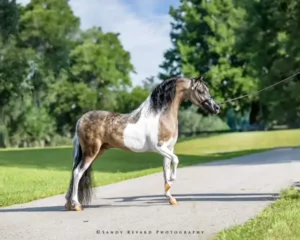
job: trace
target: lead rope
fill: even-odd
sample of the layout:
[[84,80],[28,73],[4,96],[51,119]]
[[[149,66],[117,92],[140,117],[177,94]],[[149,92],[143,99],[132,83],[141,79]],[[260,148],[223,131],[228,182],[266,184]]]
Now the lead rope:
[[244,98],[248,96],[250,96],[256,94],[265,90],[273,87],[290,79],[300,74],[300,71],[296,73],[278,82],[267,87],[251,93],[234,98],[230,99],[229,99],[221,103],[218,103],[221,105],[231,101],[233,101]]

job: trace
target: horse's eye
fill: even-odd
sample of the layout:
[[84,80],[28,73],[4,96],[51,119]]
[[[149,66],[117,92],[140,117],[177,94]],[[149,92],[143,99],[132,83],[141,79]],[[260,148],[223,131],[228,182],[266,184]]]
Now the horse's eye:
[[202,94],[204,93],[204,91],[201,87],[199,90],[198,88],[198,92]]

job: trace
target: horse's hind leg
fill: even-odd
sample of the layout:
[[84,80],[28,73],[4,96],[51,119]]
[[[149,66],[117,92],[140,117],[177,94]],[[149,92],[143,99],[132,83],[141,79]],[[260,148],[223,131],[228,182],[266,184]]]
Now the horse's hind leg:
[[79,211],[83,209],[81,204],[82,200],[86,201],[86,202],[90,201],[91,176],[90,175],[91,167],[92,162],[102,153],[101,149],[100,151],[101,145],[100,141],[95,141],[91,144],[87,144],[82,150],[82,156],[77,157],[77,161],[75,161],[72,179],[70,186],[69,192],[69,198],[65,206],[69,210],[74,210]]

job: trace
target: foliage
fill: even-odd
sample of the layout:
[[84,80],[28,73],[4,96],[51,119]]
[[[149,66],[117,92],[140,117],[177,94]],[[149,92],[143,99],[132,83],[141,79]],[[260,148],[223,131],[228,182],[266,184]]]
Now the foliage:
[[17,5],[16,0],[0,0],[0,34],[6,42],[9,40],[9,36],[13,34],[16,34],[18,27],[19,14],[19,10]]
[[150,93],[149,91],[141,87],[137,86],[138,87],[133,88],[130,92],[124,91],[117,93],[118,109],[117,111],[121,113],[127,113],[132,111],[140,106],[142,102],[146,100],[146,99]]
[[[244,69],[244,63],[243,59],[239,57],[235,47],[238,37],[237,33],[246,11],[240,7],[235,5],[233,0],[218,0],[214,1],[192,0],[181,0],[180,6],[176,9],[171,6],[170,14],[173,19],[171,37],[173,47],[165,52],[165,61],[161,64],[162,72],[159,76],[163,79],[173,75],[182,75],[192,77],[198,76],[207,73],[205,78],[214,97],[219,101],[238,96],[246,93],[255,89],[256,86],[254,78],[248,78]],[[247,107],[248,99],[238,102],[239,108]]]
[[[88,110],[99,109],[127,113],[138,107],[147,98],[156,84],[154,75],[142,80],[140,86],[132,86],[130,74],[135,71],[130,54],[124,49],[118,33],[104,32],[100,26],[84,30],[80,29],[80,19],[74,15],[68,1],[52,0],[32,0],[25,6],[18,5],[15,0],[0,0],[0,147],[57,145],[57,142],[63,142],[72,136],[77,119]],[[300,58],[299,30],[300,2],[293,0],[283,2],[278,0],[250,1],[217,0],[213,1],[199,0],[181,0],[178,8],[170,7],[170,14],[172,18],[170,38],[173,46],[166,50],[161,67],[161,72],[157,74],[161,80],[177,75],[192,77],[207,73],[205,77],[214,98],[220,101],[246,94],[274,83],[287,77],[299,70]],[[190,110],[191,102],[184,102],[180,108],[179,121],[180,131],[194,133],[199,131],[216,130],[227,128],[249,130],[255,126],[262,129],[273,124],[279,124],[295,127],[300,127],[300,77],[276,86],[268,91],[222,105],[222,111],[219,117],[204,116],[199,109]]]
[[200,133],[201,132],[207,131],[211,131],[228,130],[229,129],[228,125],[221,120],[218,116],[214,115],[204,116],[198,113],[197,112],[197,107],[193,106],[188,109],[182,110],[179,111],[179,132],[180,136],[191,135],[196,135]]
[[53,143],[59,134],[62,138],[72,135],[77,119],[86,111],[97,109],[115,110],[119,108],[115,91],[120,91],[125,87],[131,86],[130,74],[134,69],[130,61],[130,55],[123,47],[116,33],[105,33],[99,28],[94,28],[83,31],[79,29],[80,21],[73,13],[67,1],[53,0],[33,0],[24,7],[17,5],[15,1],[1,0],[0,23],[1,28],[0,47],[0,125],[4,126],[1,131],[1,146],[7,146],[56,145]]
[[[197,0],[181,0],[179,7],[170,9],[170,14],[173,19],[170,36],[173,46],[165,52],[165,59],[161,65],[162,70],[159,75],[163,80],[173,75],[197,76],[206,73],[206,80],[215,98],[220,101],[246,94],[268,86],[289,76],[299,70],[299,34],[297,30],[299,26],[299,19],[300,3],[295,0],[290,0],[286,2],[278,1],[244,1],[222,0],[211,1]],[[300,127],[299,89],[300,90],[299,78],[259,94],[255,94],[226,105],[221,114],[224,118],[227,110],[234,109],[235,113],[250,112],[254,114],[253,103],[258,103],[262,109],[253,117],[268,124],[285,124],[291,127]]]
[[[263,88],[275,83],[288,77],[299,71],[300,56],[299,51],[300,46],[297,40],[300,35],[296,30],[299,26],[300,3],[295,0],[291,0],[284,2],[276,0],[277,1],[257,1],[249,3],[244,6],[247,11],[246,22],[241,29],[240,39],[237,46],[240,52],[243,51],[244,59],[249,59],[247,68],[251,70],[251,77],[256,78],[260,78],[259,87]],[[300,78],[299,76],[291,81],[276,86],[271,90],[260,93],[261,102],[265,106],[264,119],[270,121],[280,124],[287,124],[294,127],[299,127],[300,123],[299,119],[300,113],[299,105],[300,101],[299,93],[300,89]]]

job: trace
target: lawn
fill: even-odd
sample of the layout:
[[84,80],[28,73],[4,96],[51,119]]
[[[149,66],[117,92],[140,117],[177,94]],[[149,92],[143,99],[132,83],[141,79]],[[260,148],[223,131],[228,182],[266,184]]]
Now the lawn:
[[300,240],[300,230],[299,226],[300,220],[300,191],[291,188],[283,191],[279,200],[272,204],[263,211],[256,217],[246,222],[245,224],[233,227],[234,228],[227,229],[221,232],[216,236],[215,240],[238,240],[242,239],[253,240]]
[[[25,202],[66,192],[69,182],[72,164],[72,148],[68,147],[64,148],[30,149],[4,150],[0,150],[0,207]],[[300,146],[299,130],[291,130],[289,131],[259,132],[225,134],[207,137],[188,139],[179,142],[176,146],[175,150],[180,160],[179,167],[216,160],[226,159],[265,150],[276,147],[293,146]],[[162,171],[162,157],[155,153],[134,153],[117,150],[109,150],[100,158],[93,165],[94,172],[95,186],[103,185]]]

